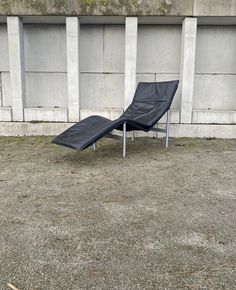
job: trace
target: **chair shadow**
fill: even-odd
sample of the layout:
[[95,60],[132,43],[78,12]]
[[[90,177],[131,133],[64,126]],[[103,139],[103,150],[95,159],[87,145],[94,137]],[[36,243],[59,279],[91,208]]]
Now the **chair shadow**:
[[137,137],[133,143],[130,137],[127,140],[127,156],[125,159],[122,155],[122,143],[118,141],[112,140],[102,140],[97,142],[97,146],[96,150],[93,150],[92,146],[91,146],[83,151],[76,151],[72,149],[66,148],[62,148],[66,151],[60,155],[61,149],[56,157],[56,163],[67,162],[71,164],[83,164],[83,166],[95,164],[99,162],[124,162],[128,159],[139,156],[143,156],[152,153],[154,154],[159,152],[163,152],[164,148],[166,151],[164,139],[148,137],[139,137],[138,139]]

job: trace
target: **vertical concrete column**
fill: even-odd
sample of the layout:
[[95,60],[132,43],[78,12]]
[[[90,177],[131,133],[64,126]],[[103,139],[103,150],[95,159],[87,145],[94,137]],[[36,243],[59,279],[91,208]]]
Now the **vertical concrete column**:
[[80,26],[79,17],[66,17],[66,28],[67,50],[67,74],[68,96],[68,122],[78,122],[80,118],[80,78],[79,55],[79,48]]
[[183,22],[182,31],[182,40],[181,63],[181,96],[182,94],[181,101],[181,123],[192,123],[193,96],[194,83],[195,63],[196,42],[197,26],[197,18],[185,18]]
[[24,53],[23,25],[22,19],[18,17],[7,17],[8,40],[9,50],[10,75],[11,84],[12,102],[12,117],[13,121],[24,121],[24,108],[26,96],[25,70]]
[[137,44],[138,22],[138,18],[136,17],[126,17],[125,38],[125,86],[124,90],[125,94],[124,99],[124,108],[126,109],[132,101],[136,86],[136,78],[137,56]]
[[2,86],[1,73],[0,74],[0,107],[4,106],[3,105],[2,96]]

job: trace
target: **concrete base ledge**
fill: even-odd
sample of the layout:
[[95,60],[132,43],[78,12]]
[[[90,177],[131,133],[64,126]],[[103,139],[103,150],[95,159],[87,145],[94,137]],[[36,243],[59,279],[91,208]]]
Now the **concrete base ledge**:
[[74,124],[72,123],[49,123],[43,122],[45,123],[35,122],[0,122],[0,136],[51,136],[56,135],[60,133],[68,128]]
[[[51,136],[56,135],[60,133],[68,128],[75,123],[38,123],[16,122],[0,122],[0,135],[3,136]],[[217,125],[195,124],[171,124],[170,131],[170,137],[189,137],[193,138],[196,137],[205,138],[203,137],[222,138],[227,139],[236,138],[236,125]],[[150,136],[150,134],[142,133],[141,132],[136,136]],[[160,134],[160,137],[165,135],[164,134]],[[162,124],[161,127],[165,127]]]
[[220,125],[194,124],[172,124],[170,130],[170,136],[173,137],[189,137],[193,138],[197,137],[202,138],[209,137],[216,138],[229,139],[236,138],[236,125]]
[[0,121],[11,121],[12,119],[12,111],[11,107],[0,107]]
[[226,111],[206,110],[194,110],[193,112],[192,123],[211,124],[218,124],[220,119],[220,123],[229,124],[236,124],[236,111]]
[[43,121],[50,122],[67,122],[67,109],[65,108],[25,108],[24,111],[24,117],[26,122],[34,121],[38,121],[45,122]]

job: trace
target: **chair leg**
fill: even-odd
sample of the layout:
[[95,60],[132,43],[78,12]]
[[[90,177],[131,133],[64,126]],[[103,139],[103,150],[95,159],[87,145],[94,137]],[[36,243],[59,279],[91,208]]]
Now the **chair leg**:
[[135,136],[134,131],[132,131],[132,142],[134,142],[134,140]]
[[95,152],[96,148],[96,143],[97,142],[93,143],[93,149]]
[[[158,132],[157,130],[156,134],[156,138],[158,138],[159,137]],[[158,124],[157,122],[156,127],[158,130]]]
[[166,142],[165,147],[168,148],[169,144],[169,134],[170,120],[170,110],[167,111],[166,126]]
[[124,122],[123,127],[123,157],[126,157],[126,122]]

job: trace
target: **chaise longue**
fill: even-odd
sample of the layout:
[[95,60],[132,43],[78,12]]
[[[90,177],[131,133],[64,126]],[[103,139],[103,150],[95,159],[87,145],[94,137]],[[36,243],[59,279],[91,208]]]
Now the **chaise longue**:
[[[96,142],[104,137],[119,139],[123,140],[123,157],[126,157],[126,131],[132,131],[132,140],[134,137],[134,131],[146,131],[144,132],[152,131],[161,132],[166,134],[166,147],[168,147],[170,117],[169,110],[179,83],[178,79],[173,81],[157,82],[140,82],[138,85],[132,102],[125,112],[117,119],[112,121],[112,120],[99,116],[94,115],[80,121],[53,139],[52,143],[58,144],[64,146],[78,150],[83,150],[91,146],[96,150]],[[166,123],[166,128],[164,129],[154,127],[165,113],[167,114]],[[111,133],[114,129],[122,131],[124,136],[120,137]]]

